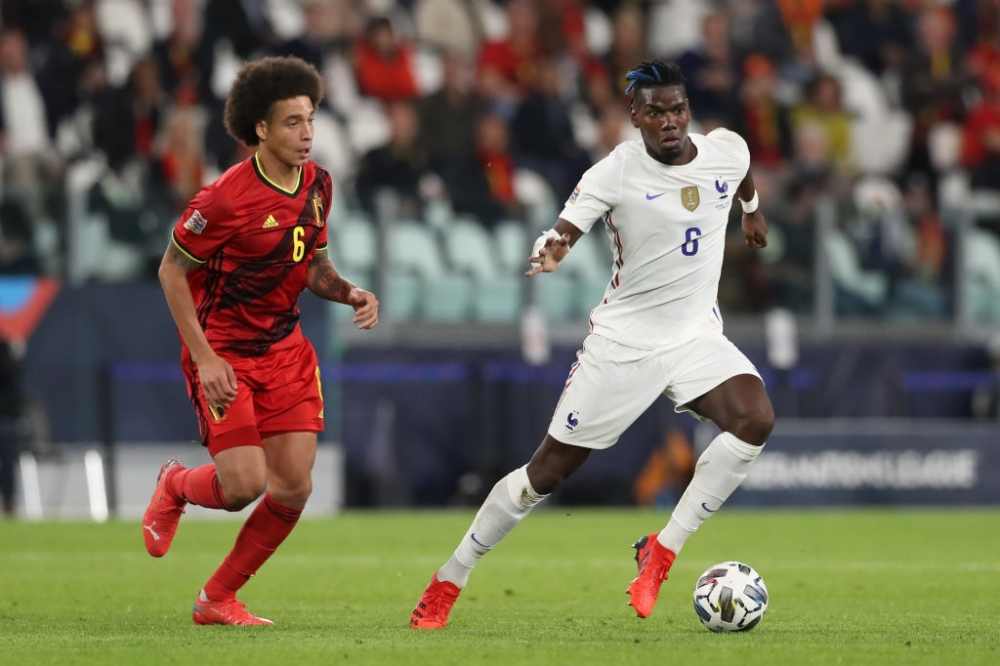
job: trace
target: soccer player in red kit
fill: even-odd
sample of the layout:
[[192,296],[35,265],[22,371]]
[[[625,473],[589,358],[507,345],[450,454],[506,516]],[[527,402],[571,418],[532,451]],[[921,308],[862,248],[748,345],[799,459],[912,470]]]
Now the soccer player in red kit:
[[306,288],[322,298],[354,307],[354,324],[367,330],[378,323],[378,302],[374,295],[340,278],[328,255],[326,217],[332,202],[331,175],[310,160],[314,110],[323,93],[318,71],[298,58],[263,58],[242,67],[225,104],[225,125],[233,137],[258,151],[199,192],[176,224],[159,270],[160,281],[182,341],[181,363],[202,436],[214,463],[188,469],[173,459],[162,467],[141,527],[148,553],[159,558],[168,552],[186,503],[237,512],[264,495],[242,528],[235,545],[195,599],[193,617],[196,624],[267,625],[272,621],[251,614],[235,595],[292,531],[311,492],[311,472],[316,453],[317,434],[324,426],[320,373],[314,348],[300,330],[297,297]]

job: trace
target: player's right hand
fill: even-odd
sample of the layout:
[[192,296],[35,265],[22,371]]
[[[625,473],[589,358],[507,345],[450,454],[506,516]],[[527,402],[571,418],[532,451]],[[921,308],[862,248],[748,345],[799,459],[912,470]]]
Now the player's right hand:
[[531,265],[525,275],[531,277],[542,272],[550,273],[557,269],[559,262],[569,253],[571,237],[567,232],[558,237],[551,237],[547,239],[542,247],[538,250],[537,254],[528,259]]
[[204,391],[205,397],[209,404],[214,406],[227,407],[234,401],[237,395],[237,382],[235,373],[231,365],[217,354],[213,354],[197,364],[199,379]]

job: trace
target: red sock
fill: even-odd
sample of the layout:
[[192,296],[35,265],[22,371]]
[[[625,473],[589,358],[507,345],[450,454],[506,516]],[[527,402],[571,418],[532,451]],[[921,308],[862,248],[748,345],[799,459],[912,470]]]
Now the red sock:
[[170,491],[178,497],[189,503],[209,508],[222,509],[226,506],[214,464],[208,464],[197,467],[183,470],[172,477]]
[[242,528],[232,550],[204,587],[205,595],[212,600],[220,600],[232,597],[263,564],[279,546],[293,529],[302,511],[283,506],[274,501],[270,495],[265,495],[254,510]]

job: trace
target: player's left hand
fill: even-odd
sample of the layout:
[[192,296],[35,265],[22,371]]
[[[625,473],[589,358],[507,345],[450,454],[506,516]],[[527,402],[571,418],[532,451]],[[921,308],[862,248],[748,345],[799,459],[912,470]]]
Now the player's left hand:
[[374,328],[377,324],[379,319],[379,301],[373,293],[358,287],[353,287],[348,295],[347,303],[353,307],[355,311],[353,319],[353,323],[361,329],[366,330]]
[[767,246],[767,240],[768,226],[762,211],[758,210],[750,214],[744,214],[742,218],[742,227],[746,243],[750,247],[756,249],[760,249]]

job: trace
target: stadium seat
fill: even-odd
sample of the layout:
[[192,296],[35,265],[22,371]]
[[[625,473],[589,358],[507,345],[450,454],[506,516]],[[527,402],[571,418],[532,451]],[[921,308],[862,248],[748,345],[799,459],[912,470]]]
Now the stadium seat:
[[571,277],[557,272],[533,278],[532,283],[535,290],[535,302],[549,321],[563,321],[572,320],[575,314],[577,297],[575,280]]
[[[387,246],[389,264],[395,273],[409,273],[420,279],[422,286],[419,311],[427,319],[446,321],[459,321],[466,318],[470,310],[473,291],[471,279],[447,270],[442,259],[440,249],[432,233],[427,227],[415,222],[399,222],[388,227]],[[390,299],[395,295],[391,283],[386,298]]]
[[602,228],[595,225],[593,229],[578,240],[559,270],[574,280],[574,306],[573,315],[580,318],[586,318],[593,307],[597,305],[603,295],[611,276],[611,262],[606,237],[602,232]]
[[961,279],[962,297],[965,301],[967,310],[972,321],[979,323],[1000,323],[1000,243],[994,235],[980,229],[973,229],[968,231],[963,239],[964,261],[964,269]]
[[338,223],[330,228],[330,245],[337,268],[346,278],[364,285],[370,285],[373,271],[377,262],[377,245],[376,232],[373,224],[365,218],[353,217]]
[[496,255],[500,263],[501,269],[516,275],[523,273],[527,266],[528,253],[530,249],[528,235],[522,222],[518,221],[503,221],[494,228],[494,234],[496,241]]
[[843,232],[837,230],[829,233],[824,240],[823,245],[834,283],[846,298],[845,303],[855,300],[861,309],[878,308],[884,303],[888,287],[886,278],[883,274],[862,269],[855,249]]
[[514,274],[501,271],[493,241],[488,232],[475,222],[464,220],[454,220],[444,235],[447,256],[452,266],[471,275],[475,282],[475,296],[473,300],[473,314],[476,319],[486,321],[512,321],[517,315],[520,305],[520,279]]

